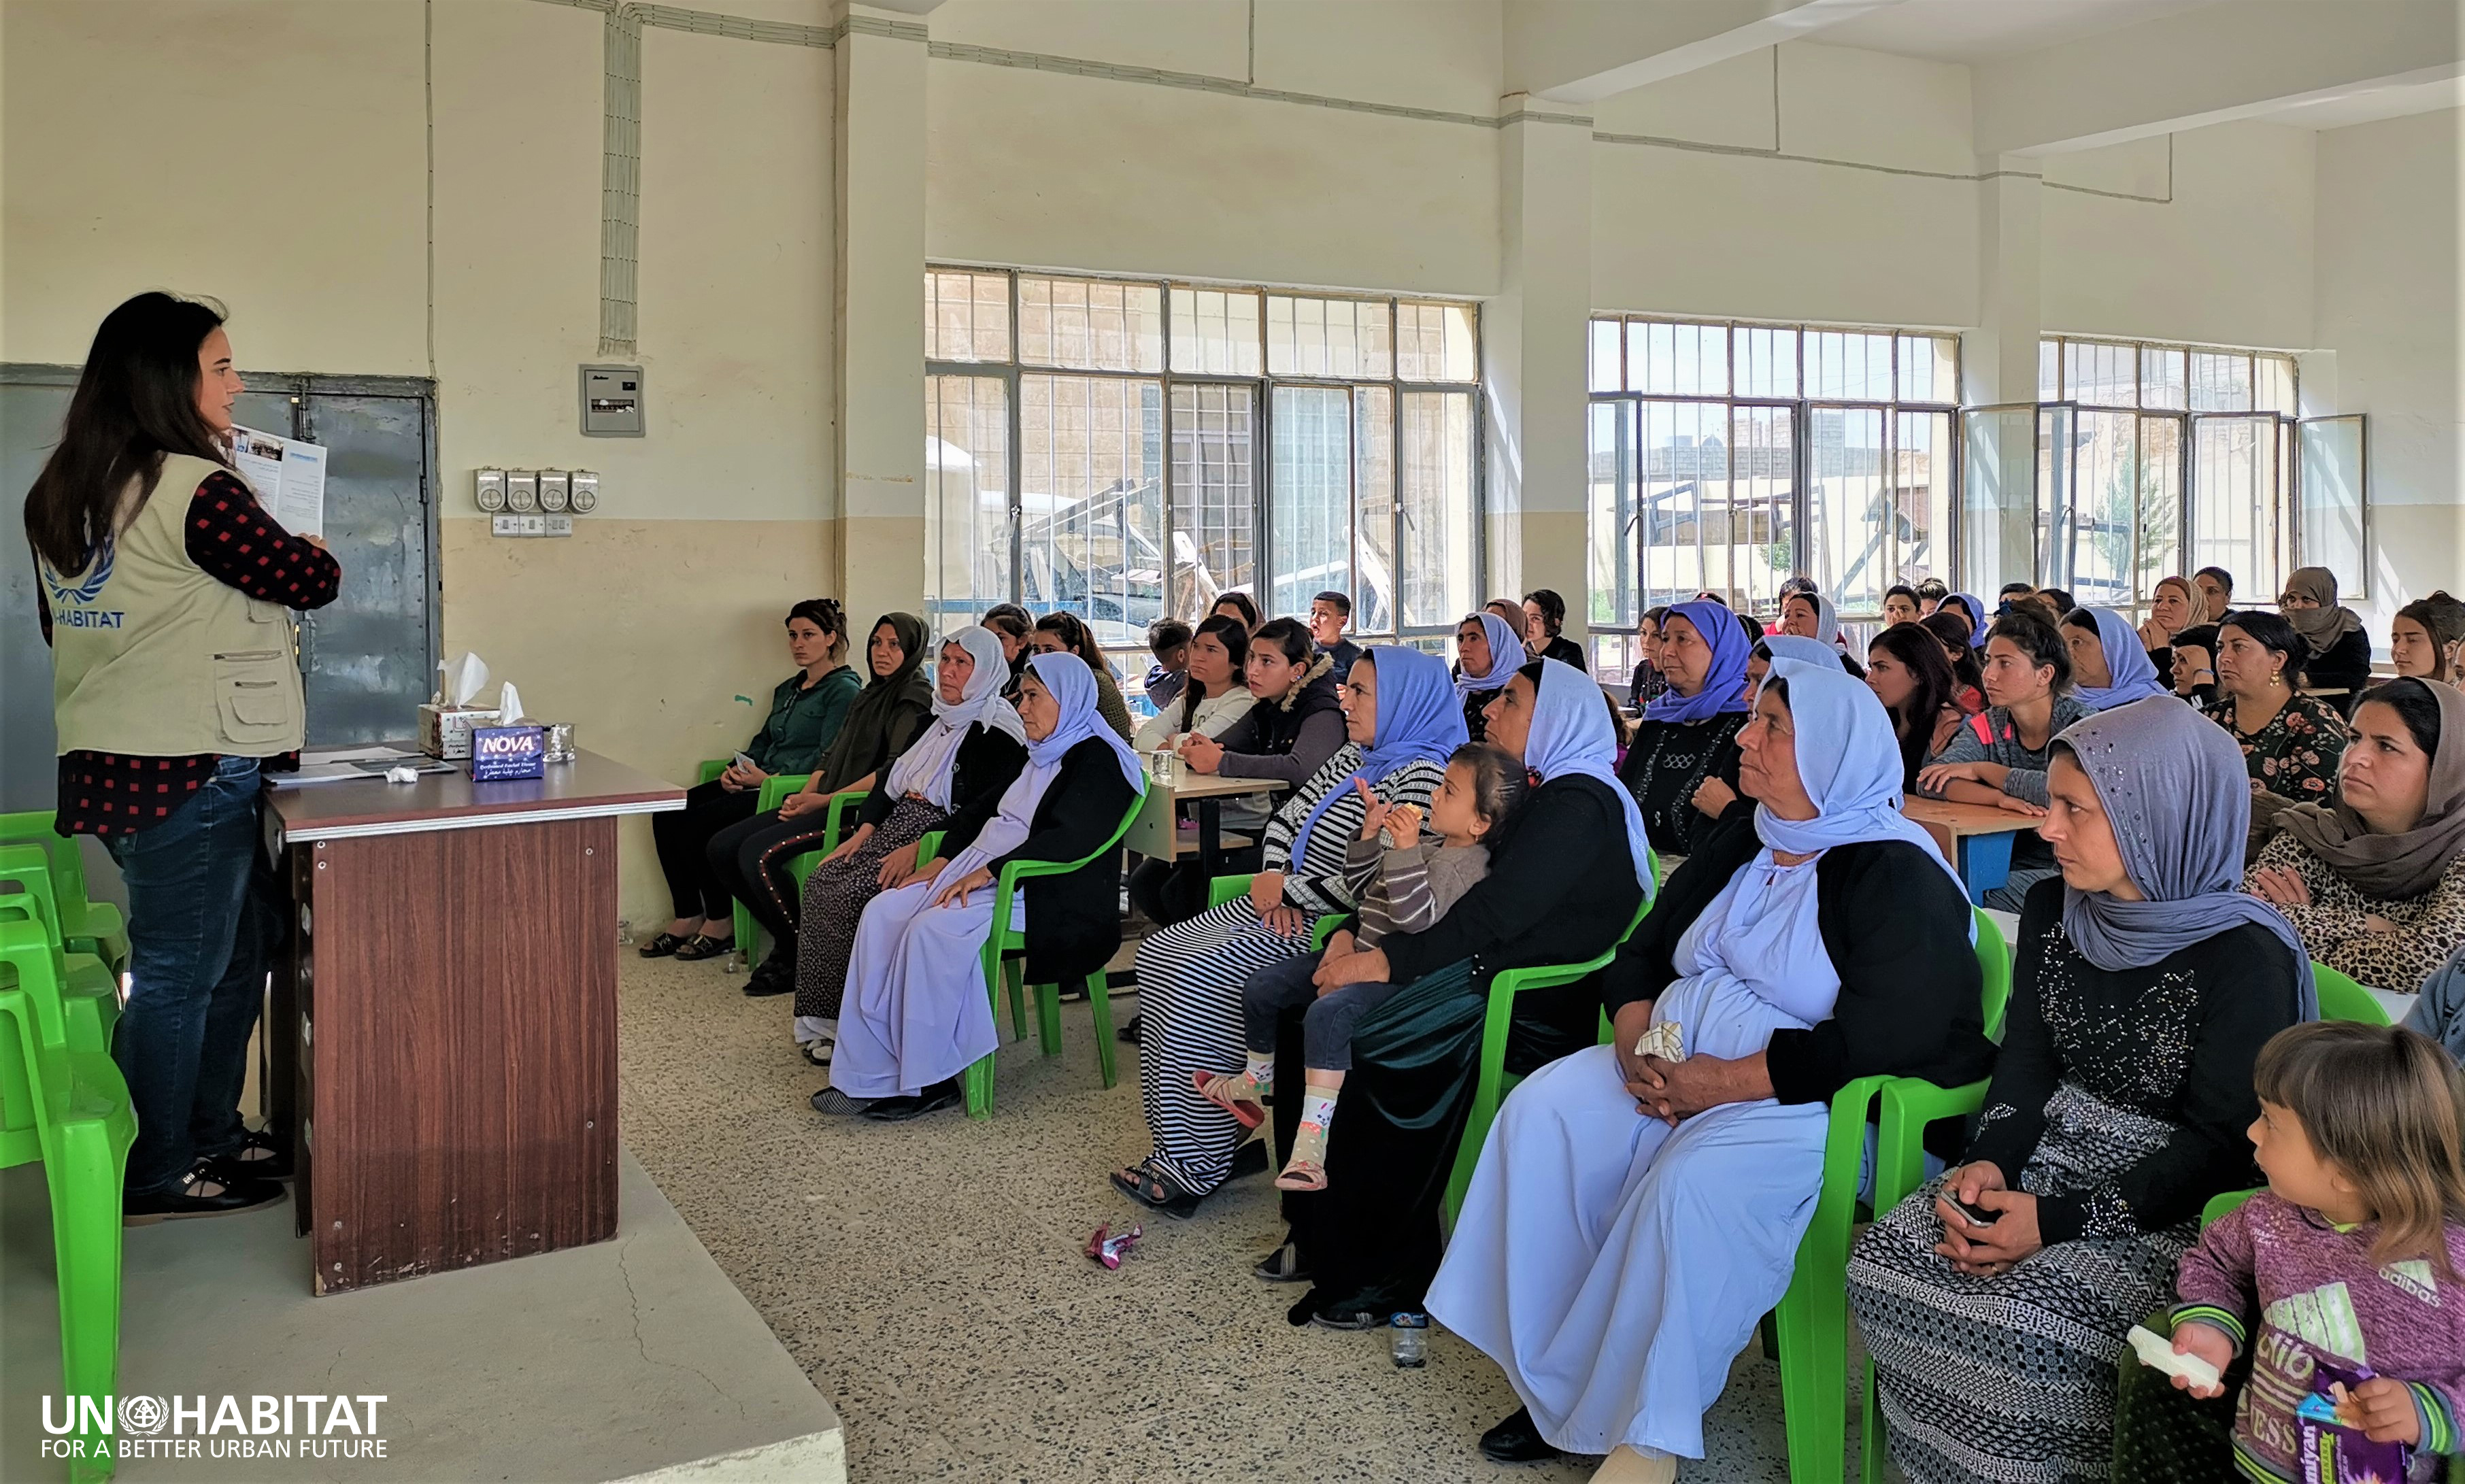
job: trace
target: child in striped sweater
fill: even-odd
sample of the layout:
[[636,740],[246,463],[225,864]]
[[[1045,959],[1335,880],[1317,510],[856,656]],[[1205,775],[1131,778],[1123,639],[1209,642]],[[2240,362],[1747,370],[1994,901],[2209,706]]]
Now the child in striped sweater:
[[[2248,1345],[2253,1361],[2235,1409],[2233,1462],[2243,1477],[2266,1482],[2437,1479],[2441,1456],[2465,1451],[2465,1079],[2432,1041],[2402,1028],[2328,1021],[2280,1031],[2261,1052],[2254,1069],[2262,1115],[2249,1131],[2269,1186],[2209,1228],[2179,1266],[2172,1349],[2209,1361],[2221,1372]],[[2173,1385],[2208,1397],[2224,1388],[2176,1376]]]
[[1272,1087],[1277,1019],[1291,1008],[1304,1006],[1304,1103],[1299,1128],[1276,1186],[1290,1190],[1325,1189],[1324,1155],[1328,1123],[1349,1065],[1352,1033],[1359,1021],[1402,987],[1384,983],[1321,986],[1321,964],[1375,946],[1386,934],[1427,931],[1487,873],[1488,852],[1484,843],[1522,801],[1529,786],[1519,761],[1482,742],[1458,747],[1451,756],[1442,786],[1431,798],[1429,826],[1439,841],[1436,850],[1423,845],[1418,809],[1391,807],[1362,790],[1367,805],[1359,837],[1348,843],[1344,875],[1359,905],[1353,928],[1332,934],[1321,956],[1299,955],[1258,972],[1244,987],[1246,1068],[1237,1074],[1195,1074],[1198,1091],[1252,1128],[1264,1119],[1259,1100]]

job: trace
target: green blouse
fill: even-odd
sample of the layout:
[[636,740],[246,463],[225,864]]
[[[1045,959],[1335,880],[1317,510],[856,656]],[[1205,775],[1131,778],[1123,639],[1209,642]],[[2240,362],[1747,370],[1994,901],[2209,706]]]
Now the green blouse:
[[840,666],[808,687],[803,672],[792,675],[774,689],[768,719],[744,750],[765,772],[775,774],[810,773],[817,764],[824,751],[836,737],[862,684],[853,666]]

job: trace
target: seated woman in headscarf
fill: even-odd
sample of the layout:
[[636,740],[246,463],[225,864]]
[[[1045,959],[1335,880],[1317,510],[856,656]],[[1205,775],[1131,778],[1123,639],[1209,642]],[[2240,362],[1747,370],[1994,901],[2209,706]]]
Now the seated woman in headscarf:
[[2329,569],[2320,566],[2298,567],[2289,576],[2279,601],[2280,611],[2303,638],[2309,650],[2303,667],[2306,686],[2312,690],[2344,694],[2337,699],[2341,711],[2350,710],[2352,699],[2371,679],[2371,646],[2361,621],[2351,609],[2339,605],[2339,581]]
[[1709,602],[1692,602],[1672,607],[1661,630],[1660,667],[1669,688],[1646,705],[1616,775],[1635,802],[1650,836],[1671,854],[1689,853],[1698,831],[1733,801],[1739,764],[1735,738],[1746,720],[1745,683],[1750,645],[1728,609]]
[[[1996,621],[1987,649],[1983,676],[1990,708],[1966,720],[1944,749],[1931,756],[1918,776],[1921,793],[1965,803],[1987,804],[2019,814],[2039,815],[2045,811],[2048,759],[2059,733],[2092,713],[2070,695],[2070,653],[2054,626],[2025,610],[2013,610]],[[2054,855],[2043,840],[2024,831],[2014,837],[2007,880],[1985,895],[1984,906],[2016,912],[2034,884],[2057,874]]]
[[[1347,740],[1266,824],[1262,864],[1247,895],[1151,934],[1135,958],[1141,1003],[1140,1095],[1154,1145],[1149,1157],[1111,1173],[1116,1187],[1152,1208],[1186,1217],[1229,1176],[1233,1154],[1249,1132],[1232,1112],[1198,1094],[1196,1075],[1216,1074],[1244,1059],[1243,987],[1254,973],[1304,953],[1319,920],[1355,908],[1354,887],[1346,877],[1347,843],[1358,835],[1370,799],[1425,809],[1444,779],[1447,757],[1467,740],[1445,665],[1432,655],[1399,647],[1375,647],[1355,661],[1343,690]],[[1263,626],[1255,645],[1285,619]],[[1296,1068],[1290,1087],[1303,1085]]]
[[2333,803],[2281,805],[2273,795],[2254,805],[2274,814],[2257,828],[2273,832],[2246,876],[2243,889],[2274,904],[2294,925],[2309,957],[2365,985],[2410,994],[2465,941],[2465,692],[2409,677],[2385,683],[2369,691],[2355,713]]
[[[1490,1131],[1429,1305],[1432,1315],[1500,1364],[1526,1406],[1481,1439],[1482,1452],[1499,1461],[1610,1453],[1597,1479],[1670,1480],[1678,1456],[1703,1455],[1701,1416],[1721,1392],[1733,1359],[1786,1290],[1819,1190],[1831,1096],[1855,1077],[1892,1073],[1954,1084],[1981,1076],[1990,1064],[1965,893],[1921,829],[1900,815],[1900,750],[1880,702],[1832,663],[1778,656],[1742,736],[1741,787],[1756,802],[1749,829],[1730,829],[1680,867],[1607,977],[1612,1041],[1550,1063],[1514,1090]],[[1681,1056],[1664,1060],[1638,1045],[1656,1024],[1679,1041]]]
[[1485,740],[1485,709],[1526,659],[1523,644],[1509,624],[1493,611],[1485,610],[1467,616],[1459,622],[1455,635],[1458,658],[1454,668],[1454,681],[1470,741]]
[[[899,1122],[957,1102],[959,1074],[998,1046],[981,955],[990,928],[999,872],[1011,860],[1068,862],[1096,854],[1145,789],[1144,770],[1100,712],[1096,676],[1077,655],[1047,653],[1032,657],[1016,707],[1027,740],[1027,764],[996,802],[974,801],[950,818],[940,856],[865,907],[855,938],[830,1085],[812,1096],[815,1111]],[[1023,927],[1028,983],[1066,982],[1100,968],[1120,944],[1119,853],[1106,852],[1070,875],[1032,877],[1021,887],[1010,919]]]
[[1958,612],[1968,620],[1971,649],[1982,649],[1986,641],[1988,629],[1992,612],[1977,595],[1965,592],[1952,592],[1938,607],[1937,612]]
[[[1488,742],[1518,758],[1539,784],[1491,846],[1490,873],[1428,930],[1386,935],[1374,949],[1321,963],[1321,984],[1388,983],[1406,986],[1356,1026],[1344,1120],[1331,1130],[1324,1191],[1288,1193],[1283,1206],[1292,1237],[1256,1271],[1263,1278],[1315,1281],[1288,1317],[1292,1322],[1362,1329],[1419,1307],[1440,1257],[1438,1211],[1469,1112],[1491,977],[1502,969],[1595,958],[1624,935],[1652,882],[1651,852],[1634,800],[1610,770],[1615,737],[1599,687],[1581,671],[1546,659],[1522,666],[1490,708]],[[1518,995],[1504,1056],[1507,1069],[1521,1073],[1592,1042],[1599,1006],[1596,981]],[[1279,1024],[1275,1078],[1280,1086],[1301,1086],[1306,1063],[1303,1013],[1290,1010]],[[1277,1099],[1277,1147],[1292,1148],[1302,1112],[1300,1098]]]
[[2042,827],[2062,874],[2034,887],[2022,906],[2006,1034],[1966,1161],[1881,1216],[1855,1245],[1848,1273],[1852,1302],[1879,1379],[1892,1455],[1912,1484],[1985,1479],[2107,1479],[2118,1370],[2128,1330],[2161,1302],[2210,1197],[2258,1183],[2245,1131],[2259,1113],[2252,1077],[2259,1048],[2279,1030],[2317,1015],[2309,963],[2289,924],[2269,906],[2234,889],[2250,808],[2247,779],[2232,742],[2190,709],[2162,697],[2095,714],[2059,735],[2050,771],[2051,808]]
[[830,1064],[851,954],[863,908],[880,892],[901,886],[918,873],[917,850],[924,834],[943,828],[956,811],[993,804],[1026,765],[1026,734],[1015,709],[1001,696],[1010,677],[999,634],[987,627],[970,626],[955,632],[941,645],[930,724],[889,765],[884,783],[866,797],[846,838],[816,866],[804,886],[795,951],[773,956],[792,966],[796,993],[793,1036],[811,1063]]
[[2101,711],[2143,698],[2171,695],[2128,620],[2108,609],[2074,609],[2062,618],[2062,634],[2072,660],[2073,695],[2092,711]]
[[[866,659],[868,679],[850,706],[845,721],[798,793],[788,796],[775,812],[759,814],[712,837],[711,864],[730,892],[773,937],[773,948],[743,988],[751,996],[784,995],[795,986],[792,970],[798,956],[798,892],[787,862],[817,847],[828,830],[828,796],[834,791],[873,786],[884,766],[916,738],[930,719],[932,687],[919,669],[928,654],[925,626],[912,614],[894,612],[878,618],[869,636]],[[725,940],[708,951],[725,952],[732,940]]]
[[1863,678],[1863,667],[1841,649],[1841,630],[1834,603],[1819,591],[1803,588],[1785,594],[1778,634],[1805,638],[1832,651],[1844,670],[1856,677]]

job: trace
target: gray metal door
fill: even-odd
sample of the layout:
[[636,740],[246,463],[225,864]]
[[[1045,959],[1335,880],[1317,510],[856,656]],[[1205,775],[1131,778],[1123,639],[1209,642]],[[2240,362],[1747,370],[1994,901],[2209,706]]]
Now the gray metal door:
[[[417,705],[432,690],[436,643],[433,392],[424,379],[243,374],[252,388],[233,408],[236,421],[262,431],[307,438],[329,447],[325,540],[344,569],[338,602],[303,619],[302,637],[310,745],[341,745],[411,735]],[[78,370],[71,365],[0,365],[0,810],[46,808],[55,802],[56,773],[49,656],[39,635],[33,570],[22,522],[22,498],[56,441]]]

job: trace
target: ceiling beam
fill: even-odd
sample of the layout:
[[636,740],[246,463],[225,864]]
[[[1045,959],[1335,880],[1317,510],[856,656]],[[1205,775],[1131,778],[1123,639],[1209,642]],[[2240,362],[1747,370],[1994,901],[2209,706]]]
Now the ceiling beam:
[[1979,153],[2048,153],[2095,147],[2275,112],[2291,106],[2341,100],[2382,89],[2440,81],[2465,73],[2458,7],[2454,0],[2222,0],[2215,4],[1978,65],[1971,70],[1972,112]]
[[1894,4],[1897,0],[1506,0],[1503,19],[1506,89],[1570,102],[1589,102],[1744,54],[1809,36],[1822,29]]

